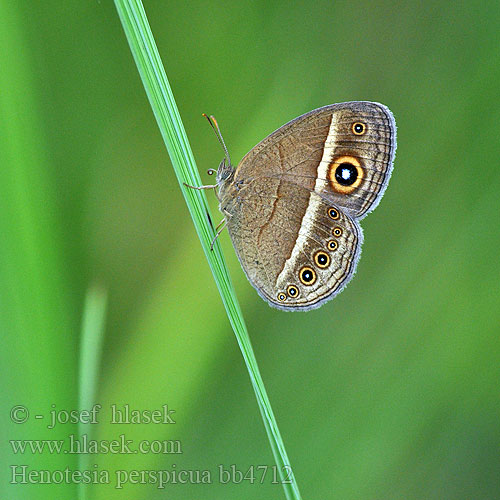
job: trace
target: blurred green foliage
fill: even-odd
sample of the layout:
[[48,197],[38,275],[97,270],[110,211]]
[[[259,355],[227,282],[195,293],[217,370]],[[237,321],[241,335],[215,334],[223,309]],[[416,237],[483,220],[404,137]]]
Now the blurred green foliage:
[[[500,381],[499,194],[500,5],[496,2],[314,2],[149,2],[144,2],[200,171],[216,167],[223,154],[200,113],[215,113],[235,161],[272,130],[300,114],[328,103],[360,99],[381,101],[392,109],[398,125],[398,149],[393,177],[380,207],[363,222],[365,241],[357,276],[340,296],[317,311],[291,314],[269,309],[246,281],[226,234],[222,242],[273,407],[304,498],[375,499],[500,499]],[[78,457],[66,454],[14,455],[7,439],[65,439],[78,428],[71,423],[47,429],[49,410],[78,408],[78,366],[82,309],[87,288],[95,283],[108,290],[108,308],[97,400],[104,408],[92,431],[97,439],[181,440],[183,454],[103,454],[89,458],[101,470],[127,470],[211,470],[214,484],[127,485],[117,490],[114,484],[93,486],[86,491],[91,499],[283,498],[282,487],[270,483],[219,484],[216,467],[273,465],[273,459],[244,365],[191,223],[112,2],[1,2],[0,7],[0,308],[2,399],[1,497],[12,499],[76,498],[76,485],[11,485],[11,465],[27,464],[31,469],[76,469]],[[176,425],[110,425],[110,404],[140,409],[175,408]],[[15,425],[8,416],[13,405],[24,405],[32,412],[28,423]]]

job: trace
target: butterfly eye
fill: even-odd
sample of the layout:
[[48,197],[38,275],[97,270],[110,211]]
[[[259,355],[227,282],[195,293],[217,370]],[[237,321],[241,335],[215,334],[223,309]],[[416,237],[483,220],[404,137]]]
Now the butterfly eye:
[[287,292],[289,297],[294,298],[298,296],[299,295],[299,291],[297,287],[294,285],[290,285],[289,287],[288,285]]
[[331,240],[327,242],[327,249],[331,251],[335,251],[338,247],[338,243],[335,240]]
[[352,132],[356,135],[363,135],[366,131],[366,126],[364,123],[360,122],[354,122],[352,126]]
[[331,219],[335,220],[339,219],[340,215],[338,211],[339,210],[337,210],[333,208],[329,208],[328,210],[328,214]]
[[349,194],[359,187],[364,177],[364,172],[360,160],[353,156],[337,156],[330,165],[328,171],[328,179],[330,180],[330,184],[334,191],[340,194]]
[[330,257],[326,252],[322,251],[319,251],[315,253],[314,257],[314,261],[315,263],[318,267],[323,269],[328,267],[331,261]]
[[332,232],[333,236],[338,237],[342,236],[342,229],[339,227],[335,227]]
[[312,285],[316,280],[316,274],[314,270],[310,267],[304,267],[300,270],[299,275],[300,281],[305,285]]
[[286,294],[282,292],[281,292],[277,294],[278,301],[283,302],[286,300]]

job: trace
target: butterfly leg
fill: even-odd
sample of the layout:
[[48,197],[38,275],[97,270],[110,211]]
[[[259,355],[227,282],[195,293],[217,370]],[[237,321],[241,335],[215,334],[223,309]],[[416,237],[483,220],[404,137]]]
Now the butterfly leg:
[[220,208],[220,209],[226,216],[227,217],[231,218],[232,216],[233,215],[229,212],[223,207]]
[[217,231],[210,245],[211,251],[213,251],[213,247],[218,237],[224,229],[227,223],[226,219],[224,218],[218,225],[216,228],[216,232]]
[[187,187],[193,189],[199,190],[217,188],[217,184],[213,185],[194,186],[188,184],[184,182],[183,184]]
[[226,220],[224,217],[217,226],[216,225],[215,231],[219,231],[218,230],[221,226],[223,223],[225,226]]

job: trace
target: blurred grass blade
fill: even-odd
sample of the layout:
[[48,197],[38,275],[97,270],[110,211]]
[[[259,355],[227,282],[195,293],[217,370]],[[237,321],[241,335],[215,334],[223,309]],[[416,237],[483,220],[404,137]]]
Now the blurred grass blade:
[[210,220],[208,206],[203,192],[186,188],[183,183],[194,185],[201,185],[201,183],[192,152],[155,43],[142,4],[140,0],[115,0],[115,4],[143,83],[169,154],[176,175],[221,296],[246,364],[258,402],[264,423],[281,477],[287,499],[301,499],[300,495],[264,386],[250,342],[242,314],[232,286],[219,243],[216,241],[213,251],[209,250],[214,233]]
[[80,343],[79,388],[79,409],[87,409],[94,404],[97,391],[97,382],[104,330],[107,298],[106,291],[100,286],[95,284],[90,286],[86,293],[82,317],[81,338]]
[[[87,291],[83,308],[81,332],[79,368],[79,410],[90,410],[96,402],[98,373],[101,356],[103,335],[104,333],[107,298],[106,290],[94,283]],[[90,454],[79,454],[79,470],[89,470]],[[88,485],[81,482],[78,486],[78,499],[83,500],[87,498]],[[88,434],[92,425],[78,422],[78,432],[80,439],[85,432]]]

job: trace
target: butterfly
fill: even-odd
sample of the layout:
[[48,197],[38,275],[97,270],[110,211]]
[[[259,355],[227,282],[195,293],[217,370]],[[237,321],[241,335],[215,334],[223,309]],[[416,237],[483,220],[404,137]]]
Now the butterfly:
[[269,135],[247,153],[235,169],[232,164],[217,123],[213,117],[208,118],[227,154],[216,172],[216,184],[197,188],[216,188],[220,209],[224,216],[223,225],[216,235],[226,226],[245,274],[260,296],[272,306],[286,311],[315,309],[338,294],[353,277],[360,256],[363,234],[359,221],[377,206],[383,196],[392,172],[396,146],[396,125],[391,111],[381,104],[363,100],[329,105],[311,111],[287,123]]

